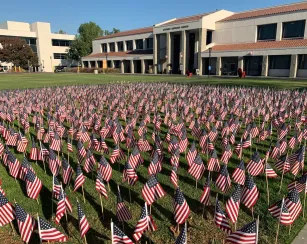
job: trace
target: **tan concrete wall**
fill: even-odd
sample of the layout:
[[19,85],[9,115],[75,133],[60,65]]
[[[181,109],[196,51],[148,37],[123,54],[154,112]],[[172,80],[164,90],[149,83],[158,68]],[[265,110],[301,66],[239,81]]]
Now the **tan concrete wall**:
[[287,14],[273,15],[265,17],[253,18],[242,20],[222,22],[216,22],[216,30],[213,34],[213,39],[216,44],[225,44],[240,43],[244,43],[255,42],[257,37],[257,26],[260,25],[274,23],[279,23],[296,20],[302,20],[307,19],[307,11],[303,11],[299,12],[289,13]]

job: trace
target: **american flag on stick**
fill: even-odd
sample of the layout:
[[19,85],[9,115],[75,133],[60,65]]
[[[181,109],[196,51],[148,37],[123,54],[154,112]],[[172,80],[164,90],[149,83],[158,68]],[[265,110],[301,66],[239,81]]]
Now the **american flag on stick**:
[[237,221],[238,216],[240,207],[240,201],[242,193],[242,189],[240,184],[236,185],[233,192],[230,197],[226,203],[226,211],[232,223],[236,223]]
[[248,175],[247,176],[245,182],[241,199],[242,203],[248,208],[252,208],[255,205],[259,198],[260,193],[259,192],[256,185],[253,180],[252,176]]
[[111,233],[112,239],[111,237],[112,244],[134,244],[126,234],[121,230],[112,222],[111,223]]
[[236,231],[231,233],[226,239],[226,242],[228,242],[236,244],[257,244],[258,238],[258,224],[256,220],[246,225],[242,228]]
[[38,197],[42,188],[42,183],[41,181],[32,170],[28,170],[27,172],[25,182],[26,180],[26,189],[28,197],[32,199],[38,199]]
[[119,221],[122,222],[127,221],[131,219],[132,219],[132,217],[131,213],[125,204],[124,200],[122,199],[120,189],[118,185],[117,202],[117,206],[116,215]]
[[15,204],[15,210],[16,218],[18,226],[19,231],[23,242],[28,243],[29,243],[31,237],[35,227],[35,221],[33,217],[28,214],[25,210],[16,203]]
[[230,234],[232,231],[226,216],[218,200],[218,198],[216,198],[215,213],[214,217],[214,221],[217,227],[228,234]]
[[51,225],[50,223],[43,219],[38,216],[37,215],[38,220],[38,224],[39,236],[41,240],[42,241],[61,242],[66,242],[68,241],[68,237],[66,236]]
[[14,211],[13,207],[6,197],[0,191],[0,227],[5,225],[9,223],[16,218],[14,216]]
[[182,224],[186,221],[190,214],[190,209],[184,196],[182,192],[179,187],[175,190],[174,201],[174,218],[177,224]]
[[85,237],[86,234],[90,228],[90,226],[88,222],[84,212],[82,208],[81,207],[79,202],[77,202],[78,214],[79,229],[81,237],[81,238]]
[[148,180],[144,186],[142,190],[142,196],[149,206],[150,205],[156,200],[165,196],[165,193],[163,189],[159,183],[154,175],[151,175]]

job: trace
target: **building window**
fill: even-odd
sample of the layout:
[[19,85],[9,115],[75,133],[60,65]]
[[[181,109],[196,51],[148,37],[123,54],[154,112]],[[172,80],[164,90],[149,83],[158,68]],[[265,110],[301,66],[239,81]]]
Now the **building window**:
[[212,34],[213,32],[208,30],[207,33],[206,45],[208,45],[212,43]]
[[307,69],[307,55],[298,55],[298,69]]
[[56,59],[62,59],[60,60],[65,59],[66,59],[66,55],[68,54],[65,53],[54,53],[53,55],[55,60]]
[[52,46],[56,46],[69,47],[71,45],[71,41],[69,40],[64,40],[52,39]]
[[258,26],[257,39],[258,41],[267,40],[276,40],[277,23],[274,24],[260,25]]
[[291,57],[290,55],[278,55],[274,56],[269,56],[269,69],[290,69]]
[[146,49],[153,49],[153,38],[147,38],[146,41]]
[[117,43],[118,47],[118,51],[121,52],[124,50],[123,46],[123,42],[122,41]]
[[133,50],[133,42],[131,41],[126,41],[127,50]]
[[303,38],[304,36],[305,24],[305,20],[299,20],[301,21],[297,21],[287,22],[283,23],[283,33],[282,35],[283,39],[292,38]]
[[105,53],[107,52],[107,44],[105,43],[101,45],[102,49],[102,52]]
[[136,49],[143,49],[143,40],[141,39],[139,39],[135,41],[136,43]]
[[114,43],[109,43],[110,52],[115,52],[115,43],[113,42]]

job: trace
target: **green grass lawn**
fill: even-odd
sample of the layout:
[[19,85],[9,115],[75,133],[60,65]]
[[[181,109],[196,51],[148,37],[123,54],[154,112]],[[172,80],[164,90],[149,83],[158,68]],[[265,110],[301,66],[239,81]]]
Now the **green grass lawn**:
[[[76,199],[79,199],[91,226],[87,239],[88,243],[110,243],[110,219],[116,220],[116,194],[117,184],[121,185],[121,192],[134,217],[125,226],[125,232],[132,238],[133,231],[139,217],[144,202],[140,193],[148,178],[148,173],[147,169],[151,158],[150,153],[141,153],[145,160],[144,165],[138,169],[139,182],[131,188],[132,204],[129,203],[129,188],[127,183],[122,183],[122,173],[124,162],[112,164],[113,174],[110,182],[111,192],[108,192],[109,199],[103,199],[104,209],[104,219],[101,214],[100,201],[95,188],[95,175],[86,174],[86,181],[84,186],[86,203],[82,202],[82,191],[74,193],[66,187],[66,192],[73,205],[73,213],[68,216],[69,221],[68,226],[63,216],[59,230],[69,234],[70,239],[69,243],[81,243],[78,230]],[[189,78],[174,76],[147,76],[115,75],[67,74],[25,74],[9,75],[0,75],[0,89],[30,88],[63,85],[90,84],[98,84],[121,81],[136,81],[149,82],[160,81],[205,84],[266,86],[280,88],[307,88],[307,81],[299,80],[247,79],[241,80],[237,79],[199,78]],[[201,217],[203,209],[199,202],[204,182],[204,178],[197,184],[199,188],[195,189],[195,180],[187,172],[188,166],[183,154],[180,158],[180,166],[178,171],[179,185],[184,193],[191,210],[191,214],[188,223],[188,229],[189,243],[200,244],[215,240],[220,244],[225,236],[222,232],[218,230],[213,221],[214,211],[213,205],[205,208],[205,218]],[[28,198],[25,192],[25,183],[9,176],[6,168],[0,165],[0,176],[3,180],[3,187],[11,203],[15,199],[25,210],[34,215],[38,214],[51,222],[56,210],[56,201],[51,201],[52,177],[48,167],[45,175],[42,163],[31,162],[33,167],[44,186],[41,192],[38,205],[36,201]],[[153,204],[152,215],[159,229],[150,235],[150,239],[155,243],[160,244],[164,243],[169,244],[175,242],[175,237],[169,228],[175,226],[173,215],[173,198],[174,188],[171,184],[169,178],[171,170],[170,157],[165,143],[165,155],[162,173],[157,178],[168,195]],[[260,243],[274,243],[277,224],[277,220],[271,216],[268,211],[265,175],[253,178],[260,192],[260,198],[254,209],[254,215],[260,217]],[[275,179],[269,179],[271,204],[281,199],[283,195],[287,195],[287,185],[294,179],[289,174],[285,175],[281,194],[278,190],[282,173],[278,172],[279,177]],[[299,216],[288,235],[289,228],[281,225],[279,243],[290,243],[302,228],[307,221]],[[252,220],[251,211],[241,205],[237,226],[239,228]],[[230,194],[223,194],[212,185],[211,202],[214,204],[216,193],[219,193],[219,199],[224,207]],[[254,143],[252,151],[258,150],[263,158],[268,146],[268,143]],[[228,166],[230,175],[239,163],[237,156],[233,155]],[[75,153],[70,155],[70,163],[75,170],[77,159]],[[11,238],[10,227],[0,228],[1,233]],[[250,159],[251,155],[249,150],[245,150],[244,157],[246,164]],[[153,131],[153,126],[148,127],[148,138],[153,145],[150,135]],[[114,148],[113,140],[106,140],[110,149]],[[30,243],[40,243],[36,234]],[[163,140],[167,129],[163,126],[161,136]],[[22,163],[23,155],[16,152],[14,152]],[[65,141],[63,155],[68,158]],[[188,129],[189,141],[193,142],[193,137]],[[21,238],[17,235],[11,239],[18,242]],[[207,157],[202,154],[203,161],[207,166]],[[95,153],[96,160],[100,160],[100,155]],[[221,148],[217,147],[218,154],[220,158]],[[31,133],[33,136],[33,124],[31,124]],[[272,142],[275,143],[276,131]],[[269,163],[273,166],[274,164],[270,159]],[[205,171],[205,178],[209,172]],[[109,155],[105,156],[109,161]],[[300,198],[303,202],[303,194]],[[214,173],[213,178],[218,176]],[[70,186],[73,188],[73,181]],[[140,243],[145,243],[145,239]],[[74,148],[76,153],[76,144]],[[30,139],[30,135],[26,136]]]
[[189,84],[201,84],[224,85],[239,85],[271,87],[292,89],[297,88],[307,88],[307,80],[271,79],[265,79],[259,78],[255,79],[249,78],[244,79],[234,78],[207,78],[206,76],[200,77],[196,76],[189,78],[183,76],[153,75],[123,75],[117,74],[107,75],[101,74],[97,75],[91,74],[82,74],[60,73],[56,74],[46,73],[37,73],[33,74],[0,74],[0,89],[13,89],[34,88],[50,86],[56,86],[90,84],[98,84],[118,82],[122,81],[137,82],[175,82]]

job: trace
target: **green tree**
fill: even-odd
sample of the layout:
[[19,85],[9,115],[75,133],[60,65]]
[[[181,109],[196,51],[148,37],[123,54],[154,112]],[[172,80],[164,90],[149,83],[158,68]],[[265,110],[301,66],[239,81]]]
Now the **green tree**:
[[71,60],[75,60],[80,61],[81,57],[83,57],[89,55],[92,51],[92,41],[96,38],[100,36],[103,36],[103,31],[100,27],[100,26],[93,22],[90,22],[86,23],[82,23],[78,29],[78,33],[73,41],[72,41],[70,49],[69,48],[67,57]]
[[58,34],[67,34],[67,32],[61,29],[57,32],[54,33]]
[[104,32],[104,36],[106,36],[120,32],[120,30],[116,28],[113,28],[112,31],[106,30]]
[[38,64],[38,57],[22,38],[15,37],[0,37],[0,44],[1,42],[0,51],[0,59],[2,62],[6,62],[10,63],[10,62],[17,66],[21,66],[23,68],[28,68],[28,65],[35,66],[39,65]]

